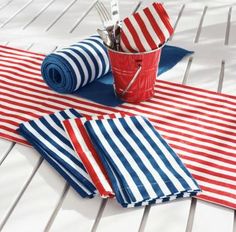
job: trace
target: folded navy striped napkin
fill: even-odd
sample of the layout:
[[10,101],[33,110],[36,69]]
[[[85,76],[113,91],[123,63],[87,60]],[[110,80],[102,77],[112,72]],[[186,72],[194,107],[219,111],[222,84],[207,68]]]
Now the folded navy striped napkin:
[[75,118],[80,117],[80,114],[76,110],[72,109],[68,109],[63,111],[57,112],[53,114],[44,116],[38,119],[29,121],[24,123],[20,124],[18,131],[24,138],[28,140],[32,145],[42,156],[46,160],[58,171],[79,194],[83,197],[87,197],[91,198],[97,193],[96,189],[85,169],[78,155],[75,153],[71,144],[67,137],[62,125],[63,120]]
[[85,126],[92,141],[107,171],[118,202],[124,207],[131,207],[167,201],[182,197],[186,197],[196,195],[200,190],[199,186],[176,154],[147,119],[140,116],[127,117],[110,119],[92,120],[85,122]]

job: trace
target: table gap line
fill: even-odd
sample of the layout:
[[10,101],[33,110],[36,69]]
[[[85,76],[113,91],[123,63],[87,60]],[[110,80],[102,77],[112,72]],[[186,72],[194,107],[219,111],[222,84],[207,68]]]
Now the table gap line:
[[108,201],[107,197],[106,199],[102,199],[97,215],[91,230],[91,232],[96,232],[97,230],[97,228],[102,217],[103,213]]
[[133,10],[132,12],[134,13],[139,9],[143,2],[143,0],[140,0]]
[[44,159],[41,157],[40,157],[38,162],[36,166],[34,168],[31,174],[23,186],[23,187],[15,199],[13,203],[6,214],[3,218],[2,222],[0,224],[0,231],[2,230],[7,222],[7,221],[11,215],[17,205],[27,188],[31,182],[36,173],[41,165]]
[[0,28],[2,28],[8,24],[12,19],[13,21],[14,16],[15,17],[20,13],[31,4],[34,0],[31,0],[24,5],[24,6],[14,13],[11,17],[1,24]]
[[65,198],[66,198],[67,195],[70,188],[70,185],[67,183],[66,182],[64,189],[60,198],[57,204],[48,221],[44,230],[44,232],[46,232],[50,231],[51,226],[52,226],[55,219],[59,211],[60,210]]
[[234,210],[234,217],[233,228],[232,232],[236,232],[236,210]]
[[187,81],[190,71],[191,66],[193,61],[193,56],[190,56],[188,61],[186,69],[184,75],[182,82],[183,85],[186,85]]
[[91,11],[93,8],[94,10],[95,5],[96,5],[98,0],[93,1],[92,3],[88,8],[82,15],[75,23],[71,29],[70,29],[69,33],[73,33],[74,31],[78,26]]
[[31,24],[44,12],[45,12],[52,3],[56,1],[55,0],[51,0],[51,1],[44,5],[44,7],[36,14],[37,15],[32,18],[34,19],[31,19],[28,23],[24,24],[26,25],[22,27],[22,30],[24,30]]
[[9,1],[2,6],[0,8],[0,12],[2,10],[10,4],[13,0],[11,0]]
[[202,16],[201,16],[200,20],[196,34],[194,41],[194,43],[198,43],[199,41],[200,36],[202,29],[202,27],[204,20],[208,7],[209,6],[205,6],[203,10]]
[[7,157],[8,155],[11,151],[16,143],[14,142],[12,142],[12,143],[3,156],[1,160],[0,158],[0,167],[4,161]]
[[219,79],[217,91],[219,93],[223,92],[222,91],[224,78],[225,64],[225,60],[222,60],[221,65],[220,74],[219,75]]
[[193,227],[194,216],[195,214],[197,202],[197,199],[196,198],[192,198],[191,201],[191,203],[188,217],[187,224],[185,232],[191,232]]
[[[173,28],[174,30],[174,32],[175,32],[176,29],[180,20],[182,15],[183,15],[183,12],[185,8],[185,4],[183,4],[180,10],[176,20]],[[173,34],[169,39],[170,40],[172,40],[175,33],[174,33]]]
[[224,45],[227,45],[225,46],[229,45],[229,38],[230,34],[231,20],[232,10],[232,6],[230,7],[229,8],[227,20],[227,24],[226,28],[225,37]]
[[74,0],[68,4],[64,9],[54,20],[45,30],[46,32],[50,30],[58,21],[73,5],[78,1],[76,0]]
[[146,226],[149,214],[150,213],[151,205],[149,205],[145,206],[145,207],[141,221],[138,232],[144,232],[145,230],[145,226]]

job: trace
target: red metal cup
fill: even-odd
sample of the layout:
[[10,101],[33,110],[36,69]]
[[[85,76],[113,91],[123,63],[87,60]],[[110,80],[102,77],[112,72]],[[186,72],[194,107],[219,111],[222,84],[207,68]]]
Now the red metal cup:
[[157,75],[159,62],[160,60],[161,48],[149,52],[139,53],[127,53],[115,51],[108,48],[108,52],[110,59],[112,71],[114,78],[114,88],[116,93],[119,98],[126,102],[138,103],[139,102],[144,101],[150,98],[154,95],[154,90],[155,82]]

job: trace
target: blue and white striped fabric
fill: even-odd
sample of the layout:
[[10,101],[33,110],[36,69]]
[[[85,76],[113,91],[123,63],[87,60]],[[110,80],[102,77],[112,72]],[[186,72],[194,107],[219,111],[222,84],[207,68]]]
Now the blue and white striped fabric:
[[200,190],[198,185],[176,154],[151,124],[148,120],[140,116],[127,117],[112,119],[93,120],[85,123],[86,128],[101,159],[108,172],[117,200],[123,207],[131,207],[172,200],[178,198],[196,195]]
[[92,198],[97,192],[97,191],[85,169],[79,157],[74,151],[72,146],[66,135],[61,122],[64,120],[69,119],[80,117],[80,114],[76,110],[72,109],[67,109],[67,110],[54,113],[54,114],[44,116],[38,119],[34,120],[24,123],[20,124],[18,131],[23,137],[25,137],[42,156],[44,158],[58,171],[79,194],[83,197],[87,197]]
[[92,36],[70,46],[70,47],[62,49],[48,55],[44,60],[42,64],[41,70],[42,74],[44,80],[50,88],[58,92],[63,93],[74,93],[78,91],[82,87],[107,74],[110,70],[110,65],[108,56],[107,51],[103,43],[103,42],[99,36]]

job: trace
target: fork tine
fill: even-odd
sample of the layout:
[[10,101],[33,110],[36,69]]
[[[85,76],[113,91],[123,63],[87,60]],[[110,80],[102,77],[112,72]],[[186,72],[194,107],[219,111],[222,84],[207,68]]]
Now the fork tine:
[[107,18],[107,20],[112,20],[111,16],[107,9],[103,3],[104,2],[102,2],[98,0],[97,4],[98,2],[100,6]]
[[99,7],[100,6],[95,5],[97,6],[95,6],[101,20],[103,25],[104,25],[104,24],[106,20],[103,15]]

